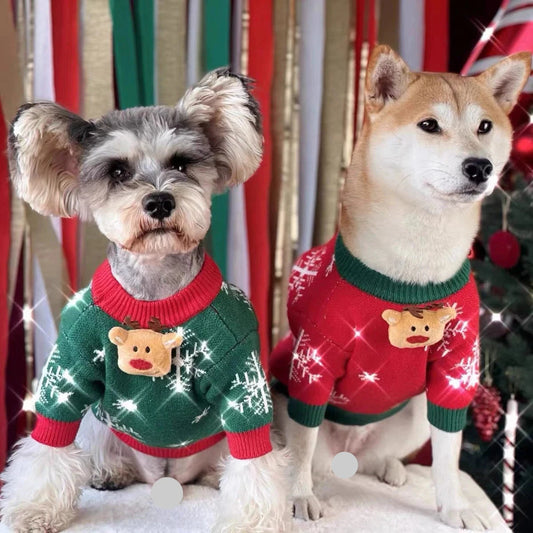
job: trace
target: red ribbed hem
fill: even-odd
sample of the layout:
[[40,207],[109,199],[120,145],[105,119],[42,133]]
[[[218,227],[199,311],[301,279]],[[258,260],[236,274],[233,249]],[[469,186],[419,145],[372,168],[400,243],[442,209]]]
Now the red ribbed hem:
[[237,433],[226,432],[230,452],[232,456],[238,459],[249,459],[261,456],[272,451],[272,447],[270,439],[270,423],[261,427],[248,431]]
[[163,326],[167,325],[172,326],[183,323],[209,306],[218,294],[222,283],[222,277],[217,265],[206,253],[204,263],[199,273],[189,285],[175,294],[165,299],[153,301],[138,300],[129,295],[114,277],[109,264],[107,260],[98,267],[92,280],[91,289],[94,303],[114,319],[122,323],[126,317],[139,322],[141,327],[148,328],[148,321],[154,317],[158,318]]
[[74,440],[78,431],[81,421],[67,422],[56,421],[43,416],[44,415],[37,414],[37,420],[36,425],[31,435],[34,440],[43,444],[53,447],[64,447],[70,445]]
[[195,442],[189,445],[177,448],[166,448],[149,446],[138,441],[129,435],[111,429],[112,432],[123,442],[136,450],[148,455],[163,458],[180,458],[192,455],[204,450],[214,445],[225,437],[225,433],[219,433],[204,439]]

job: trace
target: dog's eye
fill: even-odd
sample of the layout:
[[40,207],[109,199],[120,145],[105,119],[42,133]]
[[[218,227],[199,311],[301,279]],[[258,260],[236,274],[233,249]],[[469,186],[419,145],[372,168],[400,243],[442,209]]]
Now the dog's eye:
[[489,133],[492,129],[493,125],[491,121],[487,120],[482,120],[478,128],[477,134],[485,134]]
[[170,161],[169,166],[174,169],[181,173],[184,173],[186,169],[186,163],[187,163],[184,159],[184,158],[177,155],[174,155]]
[[424,131],[428,133],[439,133],[442,131],[436,119],[425,119],[417,124],[418,127]]
[[129,169],[123,164],[115,164],[110,167],[109,174],[114,182],[122,182],[127,180],[131,177],[131,173]]

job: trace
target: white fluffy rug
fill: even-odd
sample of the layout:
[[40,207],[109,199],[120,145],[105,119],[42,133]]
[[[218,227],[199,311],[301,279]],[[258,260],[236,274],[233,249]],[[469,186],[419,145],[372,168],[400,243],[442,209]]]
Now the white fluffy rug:
[[[408,481],[402,488],[395,488],[363,475],[356,475],[351,481],[331,478],[317,486],[317,495],[324,503],[324,517],[318,522],[310,523],[294,520],[294,532],[377,533],[450,533],[454,530],[439,522],[434,503],[434,492],[428,467],[409,465],[408,470]],[[170,511],[157,508],[151,502],[149,485],[135,485],[116,492],[101,492],[91,489],[84,491],[77,520],[67,531],[71,533],[130,533],[134,532],[151,533],[174,533],[178,532],[197,533],[209,532],[216,516],[218,491],[201,486],[186,486],[184,490],[184,500],[178,507]],[[462,473],[462,482],[465,493],[475,508],[490,518],[493,527],[491,531],[510,532],[497,510],[479,486],[466,474]],[[0,533],[7,533],[7,529],[0,527]]]

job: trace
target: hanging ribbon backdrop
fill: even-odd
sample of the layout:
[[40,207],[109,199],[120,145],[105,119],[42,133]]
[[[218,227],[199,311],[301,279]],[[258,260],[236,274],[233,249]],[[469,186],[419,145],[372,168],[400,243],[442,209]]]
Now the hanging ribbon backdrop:
[[[157,104],[174,105],[187,86],[197,82],[207,70],[227,65],[255,80],[255,94],[263,114],[264,158],[255,175],[243,186],[213,199],[212,227],[204,244],[230,281],[242,287],[251,299],[260,323],[261,358],[265,366],[271,344],[287,332],[285,308],[288,276],[297,253],[330,238],[336,228],[343,182],[355,140],[363,122],[363,83],[369,51],[378,39],[398,48],[412,69],[447,70],[449,42],[449,0],[437,0],[211,0],[0,0],[1,18],[0,96],[4,125],[12,119],[20,102],[42,99],[53,100],[90,119],[114,109]],[[4,132],[0,131],[0,201],[12,210],[2,209],[0,243],[0,358],[0,471],[6,455],[6,396],[13,434],[29,428],[22,407],[27,388],[26,407],[30,410],[32,389],[55,337],[60,310],[73,290],[87,285],[97,265],[104,259],[107,243],[95,226],[72,219],[60,221],[25,210],[8,189]],[[532,48],[527,2],[506,0],[500,14],[497,38],[477,47],[466,69],[473,73],[495,56]],[[7,360],[6,338],[10,309],[15,309],[11,317],[22,317],[27,342],[10,343],[9,360],[25,361],[25,371],[4,376]],[[519,36],[501,48],[519,25]],[[18,279],[24,289],[14,292]]]

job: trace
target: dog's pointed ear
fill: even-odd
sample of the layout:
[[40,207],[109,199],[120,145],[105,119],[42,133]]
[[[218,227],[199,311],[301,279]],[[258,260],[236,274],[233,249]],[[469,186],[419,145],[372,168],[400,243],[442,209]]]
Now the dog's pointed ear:
[[188,89],[177,105],[178,113],[184,121],[194,127],[201,127],[208,139],[214,154],[218,175],[217,190],[221,191],[228,187],[243,183],[255,172],[261,161],[263,145],[261,118],[258,105],[251,93],[252,82],[248,78],[234,74],[227,68],[221,68],[210,72],[196,85]]
[[380,111],[388,102],[396,100],[402,95],[407,88],[410,82],[412,74],[408,66],[398,54],[387,45],[378,45],[373,49],[368,63],[365,86],[365,98],[366,108],[370,115],[374,114]]
[[532,64],[532,54],[529,52],[520,52],[503,59],[490,67],[476,77],[481,82],[488,88],[500,106],[506,114],[509,114],[515,105],[531,73]]
[[44,215],[68,217],[79,214],[78,180],[79,162],[83,143],[95,128],[94,124],[51,102],[35,103],[21,106],[11,125],[8,142],[8,149],[11,177],[17,194],[28,203],[36,211]]

